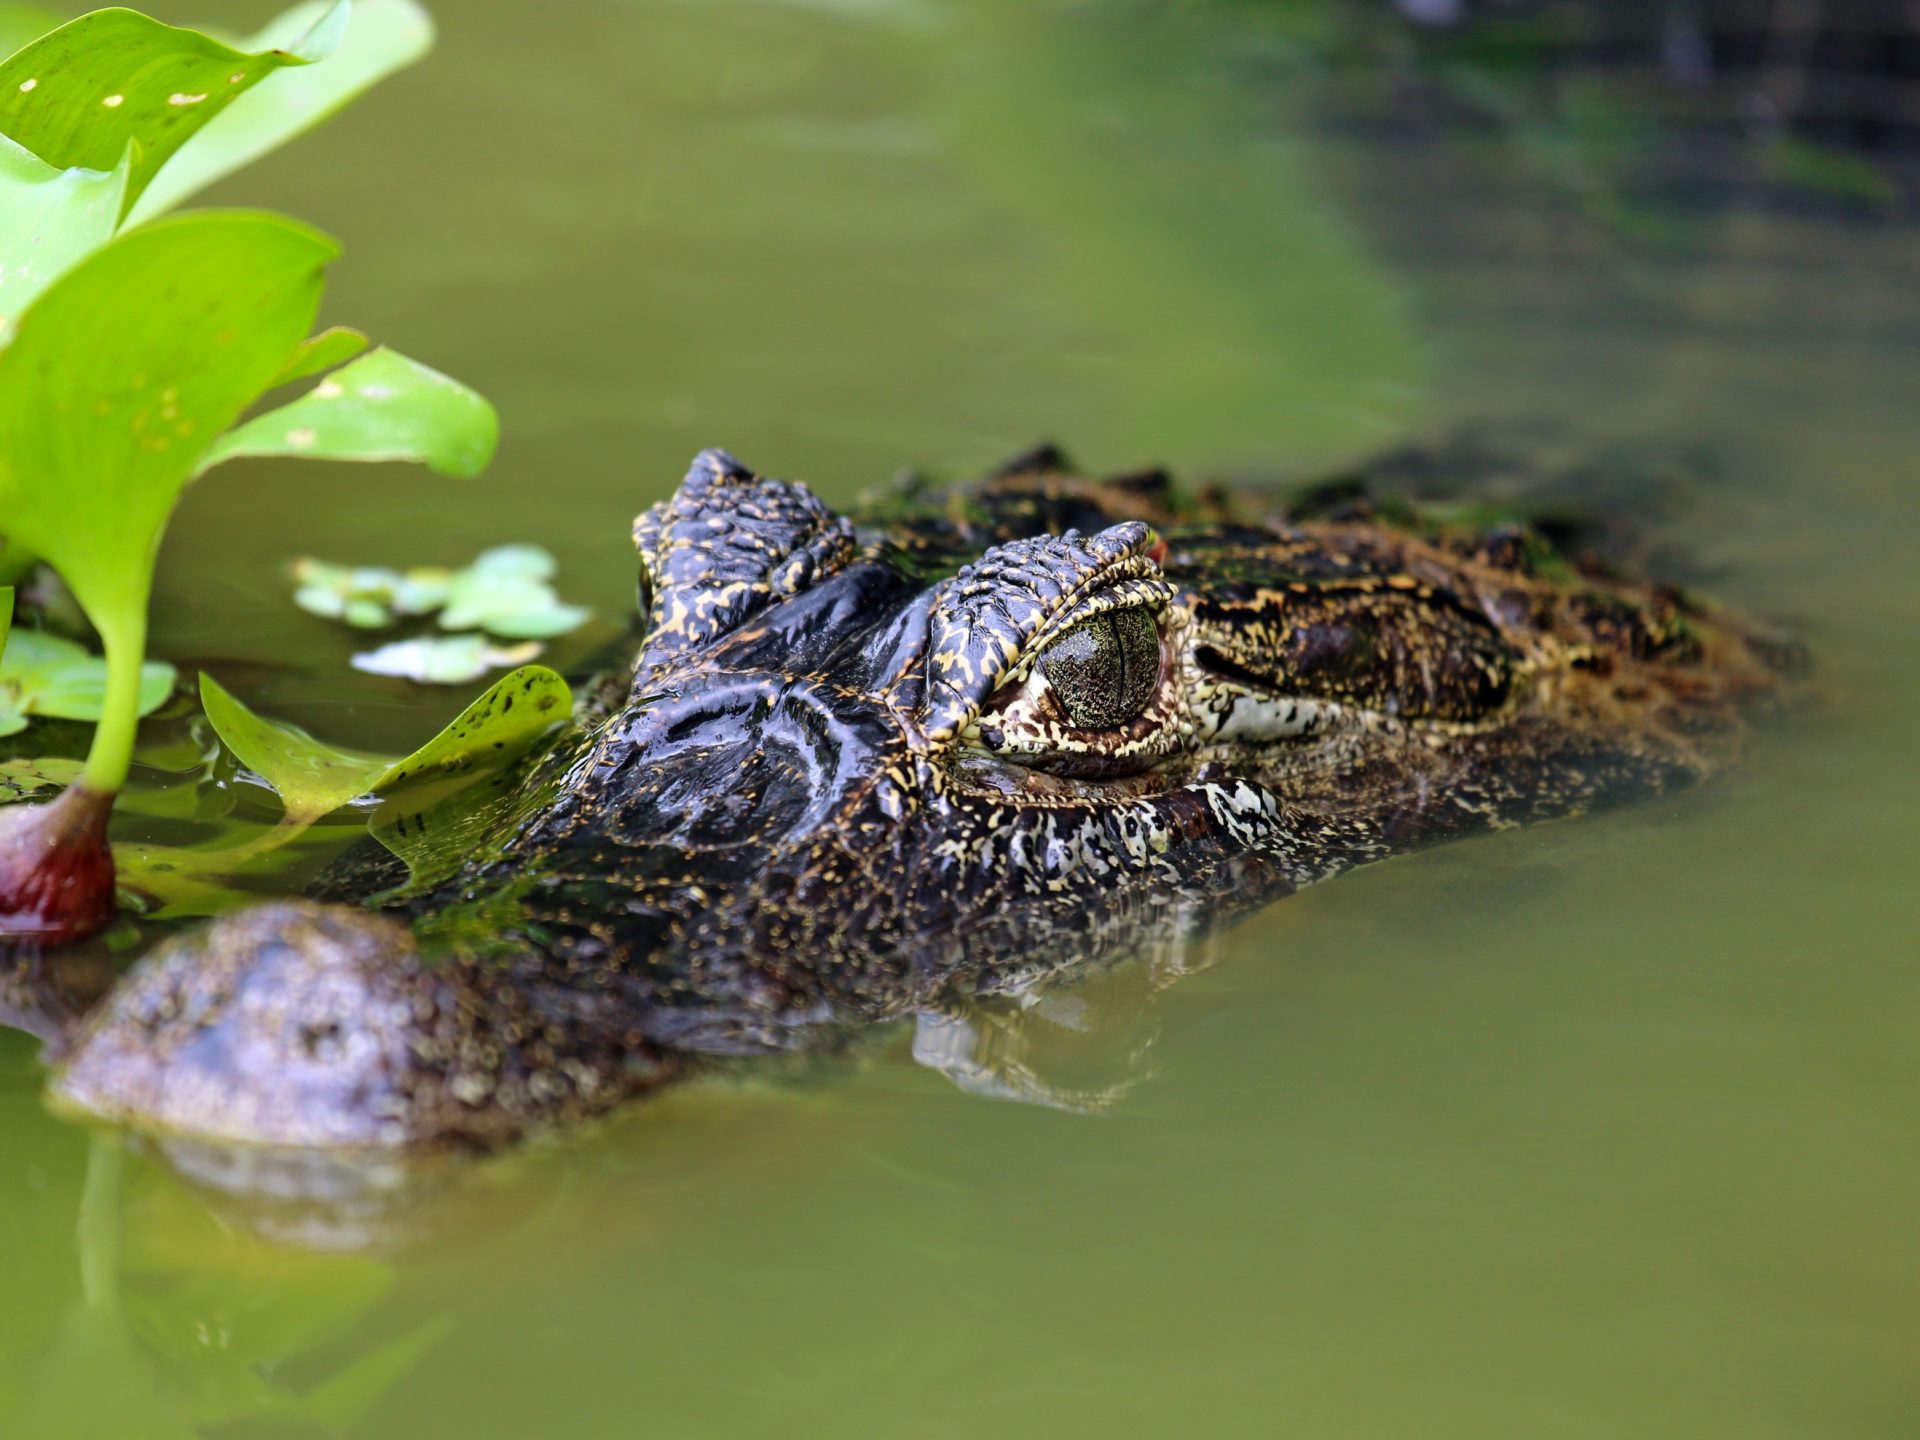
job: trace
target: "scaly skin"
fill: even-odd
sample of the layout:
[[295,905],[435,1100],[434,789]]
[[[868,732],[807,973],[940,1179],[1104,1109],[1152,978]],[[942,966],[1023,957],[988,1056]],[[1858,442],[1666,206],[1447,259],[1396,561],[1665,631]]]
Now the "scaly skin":
[[[648,1089],[712,1056],[824,1045],[858,1027],[1108,959],[1234,916],[1341,870],[1434,841],[1669,791],[1735,759],[1750,706],[1777,694],[1787,653],[1746,626],[1646,586],[1581,575],[1521,532],[1415,534],[1364,518],[1255,525],[1177,511],[1154,474],[1100,484],[1069,477],[1046,451],[972,489],[927,497],[865,525],[834,514],[802,486],[757,478],[717,451],[704,453],[675,497],[635,523],[652,613],[626,698],[534,770],[518,809],[450,880],[378,900],[380,913],[314,900],[255,907],[163,945],[121,984],[81,1034],[55,1084],[65,1103],[117,1120],[206,1141],[340,1147],[500,1142]],[[446,915],[479,908],[493,933],[483,952],[451,940]],[[1081,691],[1120,719],[1075,726]],[[1093,648],[1093,682],[1071,681],[1065,658]]]

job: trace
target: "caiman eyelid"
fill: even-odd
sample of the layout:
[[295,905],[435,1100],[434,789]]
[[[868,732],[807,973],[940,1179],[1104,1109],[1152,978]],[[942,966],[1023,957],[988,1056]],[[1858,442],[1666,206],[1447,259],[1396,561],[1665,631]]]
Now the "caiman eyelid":
[[1175,587],[1156,576],[1133,576],[1120,580],[1111,586],[1087,595],[1052,620],[1028,642],[1022,653],[1007,672],[1004,683],[1026,678],[1043,655],[1071,631],[1099,614],[1131,609],[1147,609],[1159,628],[1175,597]]

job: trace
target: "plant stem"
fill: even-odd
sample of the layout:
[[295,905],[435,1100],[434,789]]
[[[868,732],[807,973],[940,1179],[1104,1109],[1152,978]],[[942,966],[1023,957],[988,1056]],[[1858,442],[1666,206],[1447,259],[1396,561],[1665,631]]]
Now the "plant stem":
[[146,618],[143,605],[111,618],[93,616],[102,639],[107,672],[101,719],[95,729],[81,783],[99,795],[115,795],[124,787],[129,772],[139,720],[141,672],[145,656]]

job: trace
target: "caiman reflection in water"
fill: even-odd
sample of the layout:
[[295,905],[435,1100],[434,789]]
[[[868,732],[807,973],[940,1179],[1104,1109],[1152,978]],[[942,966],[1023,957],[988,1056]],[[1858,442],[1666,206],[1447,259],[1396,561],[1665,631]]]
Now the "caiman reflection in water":
[[[494,1144],[656,1086],[717,1056],[820,1046],[870,1023],[934,1011],[1186,936],[1353,866],[1436,841],[1672,790],[1734,760],[1748,708],[1777,694],[1789,649],[1681,595],[1574,565],[1527,529],[1387,523],[1366,508],[1253,524],[1180,510],[1159,474],[1084,482],[1045,450],[966,490],[922,492],[879,516],[850,521],[797,484],[757,477],[720,452],[702,453],[676,494],[635,523],[650,621],[630,679],[524,781],[523,801],[451,877],[365,899],[367,881],[337,879],[327,899],[256,906],[165,944],[122,981],[79,1034],[54,1087],[70,1106],[191,1140],[310,1147]],[[490,943],[460,942],[447,914],[484,915]]]

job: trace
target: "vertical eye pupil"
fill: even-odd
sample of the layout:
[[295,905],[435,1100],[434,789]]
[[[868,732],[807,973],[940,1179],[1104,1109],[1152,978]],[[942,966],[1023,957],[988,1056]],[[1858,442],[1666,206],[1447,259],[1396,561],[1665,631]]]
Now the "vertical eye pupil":
[[1128,725],[1145,711],[1158,684],[1160,657],[1158,630],[1152,614],[1143,607],[1099,613],[1066,632],[1045,651],[1039,662],[1043,674],[1075,728],[1102,730]]

